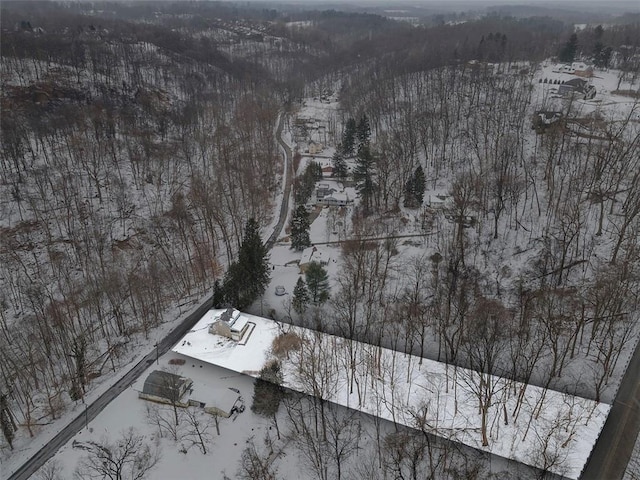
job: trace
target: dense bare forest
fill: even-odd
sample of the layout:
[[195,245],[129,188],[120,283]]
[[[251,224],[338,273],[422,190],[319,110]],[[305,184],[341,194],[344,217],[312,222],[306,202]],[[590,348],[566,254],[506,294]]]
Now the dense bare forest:
[[[636,84],[640,69],[640,26],[636,15],[623,23],[578,31],[574,56],[602,63],[602,71],[614,69],[619,79],[616,92],[631,100],[627,110],[600,106],[594,110],[577,101],[564,101],[558,124],[532,130],[534,115],[557,107],[538,88],[538,65],[572,46],[572,27],[547,17],[515,18],[494,14],[446,24],[436,17],[426,26],[414,26],[375,14],[329,11],[278,10],[209,3],[71,4],[3,2],[0,183],[0,393],[5,437],[10,446],[17,424],[31,436],[84,396],[104,371],[121,369],[140,339],[149,339],[171,309],[183,301],[205,296],[237,257],[246,221],[255,217],[263,228],[270,224],[283,183],[283,160],[274,134],[281,116],[294,117],[304,98],[336,91],[341,105],[334,128],[335,146],[365,172],[349,179],[359,187],[360,201],[354,212],[352,239],[342,249],[343,268],[326,303],[292,320],[365,341],[600,400],[612,400],[620,355],[636,343],[640,294],[640,140],[638,91],[624,87]],[[371,243],[365,238],[397,231],[407,206],[431,235],[420,256],[402,258],[393,242]],[[420,166],[428,189],[447,191],[449,205],[444,215],[425,202],[407,203],[407,186]],[[366,119],[368,131],[359,141],[361,148],[346,152],[343,133],[350,119]],[[399,443],[412,435],[401,430],[387,446],[402,457]],[[490,405],[495,392],[478,387],[480,405]]]

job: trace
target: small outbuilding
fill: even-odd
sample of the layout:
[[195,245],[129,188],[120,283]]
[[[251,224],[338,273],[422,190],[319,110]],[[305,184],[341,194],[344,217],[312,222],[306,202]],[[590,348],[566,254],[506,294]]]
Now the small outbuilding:
[[317,203],[320,205],[337,206],[346,206],[351,203],[349,197],[344,193],[339,192],[335,192],[317,199]]
[[563,117],[563,113],[559,111],[537,111],[533,117],[532,126],[538,133],[541,133],[552,125],[558,123]]
[[191,379],[165,371],[157,370],[151,372],[145,381],[142,392],[139,393],[139,398],[154,401],[161,403],[181,404],[181,401],[186,392],[190,389],[193,383]]

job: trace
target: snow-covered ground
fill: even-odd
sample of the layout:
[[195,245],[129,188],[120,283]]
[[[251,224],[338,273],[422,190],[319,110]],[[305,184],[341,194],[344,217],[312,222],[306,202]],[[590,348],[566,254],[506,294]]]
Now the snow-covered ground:
[[[519,438],[524,435],[522,430],[526,425],[519,424],[535,406],[535,399],[541,397],[541,390],[530,385],[526,391],[531,401],[525,406],[515,422],[511,420],[508,426],[502,425],[497,405],[492,407],[490,418],[491,422],[489,447],[485,450],[532,464],[541,456],[538,451],[546,441],[549,450],[557,446],[561,457],[565,457],[570,470],[559,472],[575,478],[579,473],[600,430],[608,409],[605,405],[553,392],[546,393],[545,406],[539,418],[540,424],[533,422],[527,434],[524,447]],[[434,394],[433,401],[428,411],[433,417],[441,434],[447,428],[451,428],[451,436],[461,441],[477,447],[480,439],[476,424],[471,422],[480,418],[477,412],[477,399],[465,399],[464,392],[458,391],[458,405],[446,394],[447,380],[450,388],[462,388],[464,368],[455,370],[457,381],[452,378],[454,371],[451,366],[448,371],[440,364],[424,360],[420,366],[417,359],[387,352],[391,357],[392,368],[385,364],[385,380],[393,378],[397,380],[394,396],[408,401],[416,396],[410,386],[416,389],[420,385]],[[271,250],[271,262],[273,267],[271,284],[258,304],[264,316],[274,309],[280,318],[286,314],[295,283],[300,274],[298,262],[302,260],[302,253],[290,250],[286,237]],[[598,72],[591,80],[598,90],[596,98],[590,101],[576,100],[577,104],[585,114],[597,111],[607,116],[629,111],[637,104],[632,98],[612,93],[618,81],[616,72]],[[109,407],[106,419],[99,418],[92,427],[97,434],[117,422],[113,421],[119,414],[118,405],[121,410],[130,409],[132,413],[122,417],[125,423],[118,423],[120,427],[144,417],[144,407],[137,408],[142,402],[135,399],[135,392],[131,388]],[[43,427],[37,441],[27,446],[26,439],[22,439],[17,454],[11,456],[2,467],[4,472],[13,471],[38,448],[47,442],[64,424],[64,419],[77,415],[83,407],[78,403],[58,424]],[[336,229],[336,209],[322,208],[312,225],[310,235],[313,242],[319,243],[344,239],[340,229]],[[229,444],[234,442],[240,445],[251,433],[250,427],[265,421],[247,411],[235,420],[248,422],[238,434],[224,434],[225,441],[220,453],[225,465],[235,465],[240,453],[225,451]],[[301,115],[330,123],[336,121],[335,105],[309,99]],[[331,279],[335,279],[340,267],[340,245],[316,245],[319,255],[329,260],[326,267]],[[535,84],[534,88],[539,102],[544,96],[561,103],[551,90],[555,86],[548,84]],[[267,355],[264,351],[262,357],[244,359],[243,369],[256,374]],[[189,454],[189,471],[200,472],[211,472],[204,465],[211,461],[213,455],[202,456],[203,466],[199,468]],[[66,447],[62,452],[63,457],[70,455],[65,462],[71,468],[81,453]],[[359,403],[353,395],[340,397],[337,392],[334,401],[353,406]],[[87,401],[94,398],[119,377],[115,375],[87,397]],[[176,451],[177,457],[167,454],[168,463],[176,462],[186,468],[185,455]],[[394,412],[396,421],[410,423],[416,419],[401,412]],[[346,231],[350,231],[350,212],[348,208],[341,227]],[[564,420],[569,431],[563,435],[550,427],[561,425]],[[287,291],[284,296],[275,295],[275,285],[283,285]],[[344,342],[333,337],[325,337],[337,347],[344,348]],[[372,405],[366,401],[359,407],[365,411],[369,408],[381,409],[380,404]],[[327,148],[316,160],[325,161],[324,155],[329,158],[334,150]],[[289,384],[295,386],[296,377],[294,369],[289,369]],[[240,375],[234,381],[234,387],[236,382],[253,382],[250,378]],[[403,378],[402,372],[411,378],[406,388],[401,386]],[[572,411],[571,420],[557,415],[563,411]],[[541,74],[552,76],[551,68],[549,64]],[[177,478],[173,476],[164,476],[165,470],[163,466],[161,475],[152,478]],[[371,413],[391,415],[393,411],[383,410]],[[506,399],[505,404],[509,412],[513,411],[513,405]],[[568,80],[574,76],[566,74],[553,74]],[[413,225],[409,225],[407,230],[399,233],[414,233]],[[408,247],[402,250],[401,254],[417,250]],[[203,373],[206,368],[202,362],[191,368],[203,368]],[[320,134],[314,130],[315,140],[322,141]],[[373,391],[378,394],[386,390],[381,386]],[[450,414],[453,407],[459,407],[457,415]],[[233,478],[234,469],[229,469],[225,473]],[[360,354],[365,354],[367,349],[358,347]],[[264,232],[268,237],[272,230],[266,228]],[[260,343],[270,347],[269,339]],[[621,90],[630,88],[622,82]],[[344,383],[345,379],[336,379],[336,383]],[[512,384],[511,388],[517,390],[519,384]],[[513,265],[516,260],[509,258],[509,264]],[[569,444],[562,446],[568,435]],[[176,472],[168,467],[167,474]],[[221,374],[212,371],[213,378]],[[460,418],[464,418],[465,423],[457,423]],[[163,333],[153,334],[161,339]],[[545,437],[545,432],[551,432],[551,436]],[[101,431],[99,421],[105,425]],[[303,162],[313,158],[305,157]],[[150,340],[145,348],[149,350]],[[431,193],[441,193],[446,190]]]
[[623,480],[636,480],[640,479],[640,436],[636,440],[632,454],[627,466]]
[[16,437],[13,451],[8,457],[0,461],[0,478],[7,478],[27,461],[41,448],[46,445],[63,429],[84,410],[85,404],[91,404],[129,371],[130,367],[136,364],[145,356],[153,351],[153,345],[158,341],[163,338],[185,318],[194,309],[194,305],[200,305],[209,295],[199,298],[185,299],[181,304],[170,310],[164,315],[167,321],[159,326],[154,332],[152,338],[133,337],[138,347],[129,349],[130,354],[127,359],[122,359],[121,367],[114,372],[105,368],[103,375],[93,380],[83,402],[79,401],[75,402],[55,421],[34,427],[35,437],[30,439],[23,428],[17,432],[24,434]]
[[[131,427],[139,434],[144,436],[145,442],[160,450],[159,462],[147,477],[156,480],[174,480],[178,478],[197,479],[201,478],[226,479],[239,478],[239,467],[243,450],[253,445],[259,454],[265,457],[269,456],[278,479],[287,480],[309,480],[316,478],[294,441],[289,441],[286,413],[281,409],[278,416],[282,437],[279,441],[274,425],[271,420],[252,412],[251,405],[254,392],[254,379],[247,375],[237,373],[212,364],[170,352],[160,358],[159,365],[151,365],[136,382],[116,399],[85,428],[76,434],[36,476],[44,474],[46,468],[55,465],[60,479],[72,478],[73,474],[86,452],[78,447],[88,442],[115,441],[121,433]],[[227,419],[219,418],[220,436],[216,431],[211,418],[202,414],[200,420],[209,420],[208,430],[207,453],[203,455],[199,448],[187,439],[176,441],[165,434],[162,438],[158,435],[157,427],[148,420],[147,408],[162,408],[167,415],[172,416],[171,407],[158,405],[138,398],[138,394],[148,374],[155,369],[170,370],[194,380],[194,390],[203,385],[215,385],[225,388],[230,386],[239,390],[246,407],[244,411]],[[361,416],[362,430],[357,451],[344,471],[358,471],[358,467],[368,464],[377,464],[376,427],[370,417]],[[531,478],[532,471],[509,464],[503,460],[495,458],[485,467],[494,472],[508,471],[520,478]],[[383,421],[377,425],[383,437],[397,432],[392,423]],[[189,428],[184,422],[183,410],[179,410],[181,417],[181,435]],[[177,359],[187,360],[183,365],[175,365]]]
[[[62,469],[60,478],[71,478],[80,459],[87,453],[83,449],[74,448],[74,443],[97,442],[105,440],[115,441],[122,432],[131,427],[144,436],[146,442],[160,449],[160,461],[148,478],[159,480],[210,478],[237,478],[237,468],[243,451],[252,441],[258,449],[264,448],[265,437],[269,436],[275,443],[276,437],[269,420],[253,413],[249,407],[253,394],[253,379],[244,375],[240,375],[225,369],[193,360],[181,366],[178,372],[193,379],[195,384],[216,384],[236,387],[247,404],[247,408],[237,416],[219,419],[220,436],[211,422],[206,432],[210,437],[205,455],[197,447],[184,440],[176,442],[169,437],[160,438],[155,427],[147,421],[147,407],[157,405],[138,398],[138,392],[150,372],[158,368],[169,369],[168,360],[177,356],[170,353],[160,359],[160,366],[152,365],[131,387],[126,390],[83,430],[58,451],[54,459]],[[280,459],[282,478],[295,478],[283,472],[295,470],[295,457],[284,457]],[[213,421],[209,415],[203,413],[203,420]],[[182,420],[182,428],[187,428]]]
[[[572,478],[578,478],[605,421],[610,407],[590,400],[490,376],[483,379],[496,392],[487,416],[489,443],[482,446],[480,431],[481,416],[478,412],[478,399],[474,392],[481,376],[476,372],[308,330],[281,324],[274,321],[250,315],[248,319],[255,327],[244,345],[207,332],[208,328],[224,310],[213,310],[206,314],[173,350],[181,355],[256,377],[270,356],[273,340],[284,331],[294,332],[304,340],[301,351],[282,360],[285,386],[309,394],[315,393],[332,402],[411,427],[421,424],[430,432],[488,452]],[[322,378],[308,378],[302,373],[309,364],[317,364]],[[524,391],[520,412],[515,417],[510,413],[517,410],[517,396]]]
[[535,75],[538,80],[547,80],[547,83],[535,83],[534,104],[545,105],[547,109],[563,110],[563,105],[568,100],[557,94],[559,85],[553,81],[564,82],[577,78],[582,78],[595,87],[597,93],[593,99],[585,100],[576,95],[574,99],[575,104],[573,108],[585,115],[597,112],[608,120],[621,119],[633,112],[632,119],[640,120],[639,100],[620,92],[638,92],[638,84],[625,79],[620,80],[621,72],[616,70],[595,70],[592,77],[580,77],[574,74],[555,72],[555,64],[546,61],[541,67],[540,71]]

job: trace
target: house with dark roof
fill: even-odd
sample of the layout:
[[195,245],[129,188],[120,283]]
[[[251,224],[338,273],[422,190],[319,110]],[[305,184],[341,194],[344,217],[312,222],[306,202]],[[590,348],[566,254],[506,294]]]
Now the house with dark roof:
[[540,111],[535,112],[532,123],[532,128],[533,128],[540,133],[552,125],[557,123],[561,120],[563,116],[562,112],[558,111],[544,111],[540,110]]
[[182,404],[181,400],[192,385],[192,380],[188,378],[168,372],[159,370],[155,370],[149,374],[143,385],[143,389],[139,394],[139,398],[153,401],[161,403],[177,404],[181,406],[187,406]]
[[558,90],[558,94],[566,97],[575,95],[580,96],[585,100],[589,100],[594,98],[596,94],[596,90],[594,86],[589,84],[587,81],[581,78],[574,78],[559,85]]
[[326,183],[319,183],[316,188],[315,195],[316,193],[316,199],[318,203],[321,203],[321,199],[334,193],[338,191],[337,190]]
[[317,198],[317,205],[340,206],[346,206],[353,202],[349,198],[347,194],[339,192],[332,192],[334,193]]

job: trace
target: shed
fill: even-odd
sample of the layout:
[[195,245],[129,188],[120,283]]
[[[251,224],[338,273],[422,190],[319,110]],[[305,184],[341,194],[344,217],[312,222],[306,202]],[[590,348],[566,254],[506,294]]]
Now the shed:
[[165,403],[180,403],[183,396],[190,388],[193,383],[191,379],[165,371],[155,370],[149,374],[145,381],[142,392],[139,393],[139,398]]
[[350,200],[345,193],[335,192],[328,195],[318,198],[317,203],[321,205],[336,206],[345,206],[349,204]]
[[242,412],[244,409],[244,403],[239,393],[231,388],[222,388],[216,391],[215,396],[211,402],[206,404],[204,408],[205,412],[222,417],[227,418],[231,416],[235,411]]

